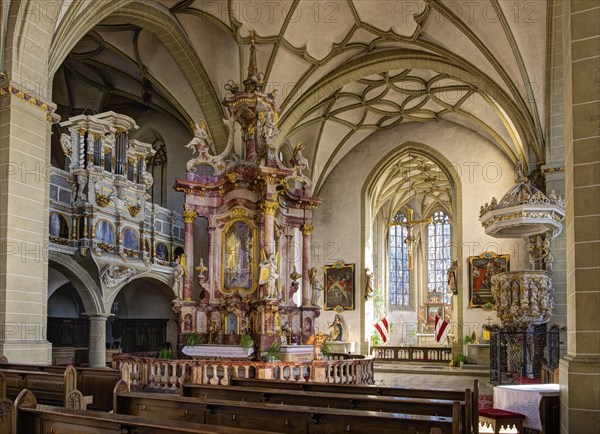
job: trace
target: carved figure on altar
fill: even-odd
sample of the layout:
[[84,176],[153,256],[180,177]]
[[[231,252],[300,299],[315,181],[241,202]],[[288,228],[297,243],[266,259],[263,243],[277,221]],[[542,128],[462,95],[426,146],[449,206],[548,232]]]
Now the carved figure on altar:
[[295,172],[294,174],[300,177],[304,176],[304,171],[306,170],[310,171],[309,162],[307,158],[302,155],[302,151],[306,145],[304,142],[300,141],[295,147],[293,153],[293,157],[291,163],[293,164]]
[[196,170],[194,166],[202,161],[210,159],[208,151],[212,145],[212,141],[206,129],[206,126],[202,120],[199,126],[194,123],[194,136],[190,142],[185,146],[192,151],[192,155],[197,153],[198,156],[189,160],[186,164],[186,170],[189,172],[195,172]]
[[277,267],[277,263],[275,255],[271,252],[260,264],[260,279],[259,284],[264,285],[267,300],[268,299],[276,299],[278,294],[277,283],[279,276]]
[[318,302],[320,295],[324,288],[322,283],[317,280],[317,269],[313,266],[310,271],[310,283],[312,291],[311,304],[314,306],[318,306]]
[[447,272],[448,284],[448,291],[453,295],[457,295],[458,293],[456,282],[457,261],[452,261],[451,265],[448,270]]
[[249,291],[252,287],[252,282],[253,274],[252,270],[253,256],[253,233],[248,223],[242,220],[238,220],[229,226],[224,235],[224,283],[226,289],[230,289],[237,288]]
[[176,295],[177,299],[182,299],[183,297],[184,277],[188,274],[185,265],[185,254],[181,254],[177,260],[173,272],[172,278],[173,286],[173,290]]
[[340,314],[336,314],[333,323],[329,326],[332,330],[330,333],[330,340],[335,341],[342,341],[343,330],[343,326]]
[[365,290],[365,299],[367,299],[373,295],[374,291],[373,286],[374,274],[370,269],[369,267],[365,267],[365,272],[367,280],[367,284]]
[[77,188],[76,193],[73,198],[73,202],[75,203],[79,201],[85,201],[86,199],[84,195],[84,190],[87,183],[87,178],[83,174],[79,174],[78,176],[77,174],[77,184],[76,182]]

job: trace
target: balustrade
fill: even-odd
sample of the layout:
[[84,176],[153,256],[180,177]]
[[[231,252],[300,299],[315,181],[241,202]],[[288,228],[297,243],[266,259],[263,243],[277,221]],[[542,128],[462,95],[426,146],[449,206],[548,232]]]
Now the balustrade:
[[355,356],[355,358],[340,357],[336,360],[327,360],[303,362],[266,362],[223,360],[173,359],[159,359],[147,353],[118,355],[114,357],[113,368],[120,369],[124,380],[130,384],[132,389],[142,390],[147,389],[177,393],[186,375],[192,384],[207,384],[227,386],[232,378],[252,378],[298,382],[318,382],[344,384],[374,384],[373,357]]
[[435,362],[446,363],[452,360],[452,352],[451,348],[441,347],[385,347],[376,346],[371,348],[371,354],[374,356],[376,360],[397,361],[412,361]]

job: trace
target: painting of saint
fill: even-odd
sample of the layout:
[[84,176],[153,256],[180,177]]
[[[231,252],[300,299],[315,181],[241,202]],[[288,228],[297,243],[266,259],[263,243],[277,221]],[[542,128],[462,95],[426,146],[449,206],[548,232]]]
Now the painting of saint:
[[253,240],[253,230],[246,222],[239,220],[230,225],[224,235],[223,263],[224,267],[224,285],[225,289],[229,289],[238,288],[246,290],[251,290],[253,285],[253,255],[254,251]]
[[123,231],[123,246],[124,248],[137,251],[139,248],[139,242],[137,234],[135,230],[131,228],[125,228]]
[[115,245],[115,233],[113,227],[107,220],[102,220],[97,223],[96,228],[96,239],[101,242],[103,242],[109,245]]
[[69,239],[69,226],[67,221],[63,215],[56,213],[51,213],[49,219],[49,232],[51,236],[63,239]]
[[333,265],[325,267],[326,273],[325,280],[326,284],[324,296],[324,306],[325,310],[354,310],[354,264],[344,264],[339,262]]
[[485,252],[479,256],[473,256],[469,258],[469,282],[470,300],[469,307],[481,307],[493,305],[494,301],[491,289],[491,277],[496,274],[509,271],[509,255],[497,255],[492,252]]

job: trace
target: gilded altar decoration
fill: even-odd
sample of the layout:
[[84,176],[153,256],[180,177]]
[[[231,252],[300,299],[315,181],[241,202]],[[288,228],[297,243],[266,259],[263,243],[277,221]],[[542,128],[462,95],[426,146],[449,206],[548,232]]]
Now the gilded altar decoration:
[[101,207],[105,207],[109,205],[110,203],[110,197],[96,192],[96,203]]
[[182,216],[185,223],[193,223],[197,215],[198,214],[194,211],[185,210],[187,211],[183,211]]
[[129,205],[128,208],[129,213],[131,216],[132,217],[136,217],[139,213],[141,209],[142,208],[138,205]]
[[[242,328],[252,335],[259,348],[268,348],[280,327],[276,326],[276,317],[289,326],[289,332],[297,342],[304,342],[315,332],[314,325],[320,310],[310,291],[319,292],[309,280],[311,265],[311,237],[300,237],[302,256],[296,255],[292,233],[299,231],[309,235],[313,229],[313,211],[322,201],[312,195],[309,163],[303,153],[308,145],[301,143],[295,147],[292,158],[284,161],[278,129],[279,113],[275,91],[266,91],[265,75],[259,72],[254,34],[249,37],[250,51],[247,78],[240,84],[230,80],[225,83],[226,96],[223,100],[225,137],[219,140],[209,134],[213,126],[200,120],[192,126],[194,137],[185,145],[192,156],[187,162],[185,179],[176,179],[175,190],[184,193],[184,209],[196,211],[206,222],[206,235],[200,240],[194,240],[194,232],[187,226],[185,233],[186,253],[193,252],[195,244],[208,241],[207,268],[194,270],[194,276],[185,276],[183,285],[184,299],[190,298],[196,277],[201,289],[198,301],[175,301],[178,314],[181,322],[186,315],[192,315],[198,331],[208,341],[207,325],[217,318],[214,313],[217,309],[221,314],[210,339],[214,343],[234,344]],[[336,288],[331,290],[332,297],[341,296],[336,305],[353,308],[354,302],[348,290],[354,286],[353,281],[341,295]],[[194,220],[184,211],[184,221],[190,223]],[[265,252],[260,259],[259,252]]]
[[255,229],[248,220],[237,219],[231,222],[227,227],[223,233],[223,284],[225,292],[230,292],[233,290],[240,290],[246,292],[253,292],[256,288],[256,275],[255,268],[256,260]]

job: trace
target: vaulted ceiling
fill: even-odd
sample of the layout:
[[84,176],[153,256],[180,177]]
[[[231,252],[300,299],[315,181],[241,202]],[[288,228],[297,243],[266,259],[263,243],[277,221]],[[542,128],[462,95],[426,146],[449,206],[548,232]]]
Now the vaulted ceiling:
[[[309,145],[307,149],[317,190],[337,161],[374,132],[409,122],[434,122],[441,118],[463,125],[486,137],[515,162],[518,158],[543,160],[544,87],[546,42],[546,2],[483,0],[478,2],[437,0],[283,0],[279,1],[187,0],[120,1],[117,8],[82,38],[63,62],[58,53],[50,62],[55,70],[55,99],[65,115],[84,109],[96,111],[111,109],[132,113],[152,109],[173,117],[187,127],[192,120],[205,119],[218,146],[225,145],[225,132],[221,122],[224,85],[230,79],[240,83],[246,76],[250,30],[256,31],[259,67],[265,74],[270,90],[278,88],[277,100],[282,110],[280,140],[294,144],[301,139]],[[76,25],[83,6],[64,1],[52,46],[61,46]]]

